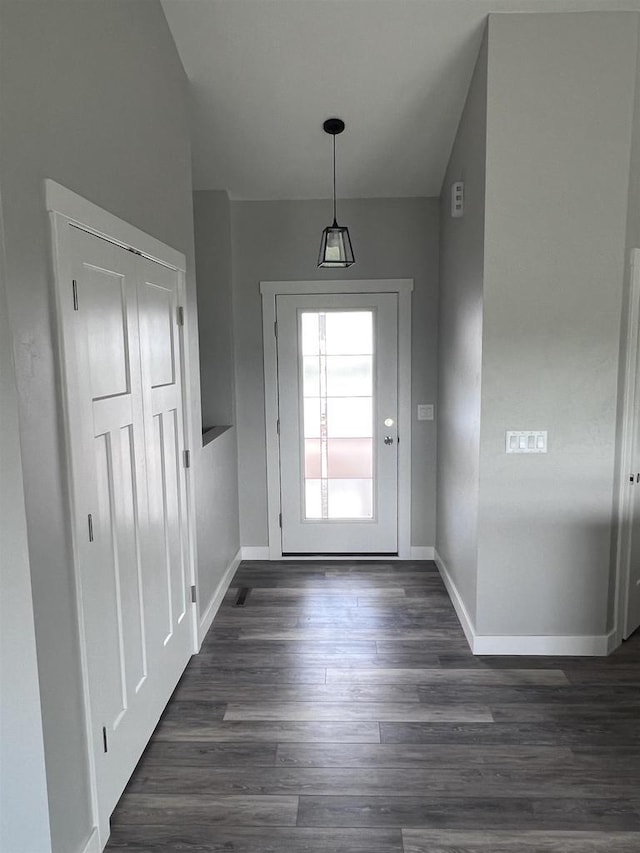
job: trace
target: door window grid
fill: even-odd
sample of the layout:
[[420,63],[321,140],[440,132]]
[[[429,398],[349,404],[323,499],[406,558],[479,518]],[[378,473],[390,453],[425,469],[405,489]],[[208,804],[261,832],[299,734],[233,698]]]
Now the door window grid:
[[320,449],[321,471],[321,518],[328,518],[329,511],[328,492],[328,444],[327,421],[327,370],[326,347],[326,314],[318,314],[319,372],[320,418]]
[[310,520],[325,519],[336,520],[353,518],[373,519],[373,311],[326,312],[301,312],[301,351],[302,358],[305,518]]

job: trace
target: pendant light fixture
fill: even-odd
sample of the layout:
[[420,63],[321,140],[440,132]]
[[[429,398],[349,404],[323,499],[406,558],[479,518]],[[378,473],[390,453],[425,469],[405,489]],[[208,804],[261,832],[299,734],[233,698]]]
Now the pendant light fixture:
[[333,224],[324,229],[322,237],[318,262],[318,267],[331,268],[343,268],[351,266],[355,261],[348,228],[339,226],[336,217],[336,167],[335,140],[336,136],[345,130],[345,122],[338,118],[332,118],[325,121],[323,125],[324,131],[333,137]]

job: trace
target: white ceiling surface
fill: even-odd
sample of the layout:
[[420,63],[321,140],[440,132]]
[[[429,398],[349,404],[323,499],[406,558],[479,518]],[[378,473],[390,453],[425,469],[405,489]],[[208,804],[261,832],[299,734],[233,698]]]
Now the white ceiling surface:
[[192,88],[194,185],[196,189],[226,189],[234,199],[288,199],[323,198],[331,196],[331,141],[321,128],[325,117],[343,117],[347,130],[337,138],[338,195],[344,197],[401,197],[438,195],[481,39],[488,12],[608,10],[639,8],[639,0],[384,0],[163,0],[162,4]]

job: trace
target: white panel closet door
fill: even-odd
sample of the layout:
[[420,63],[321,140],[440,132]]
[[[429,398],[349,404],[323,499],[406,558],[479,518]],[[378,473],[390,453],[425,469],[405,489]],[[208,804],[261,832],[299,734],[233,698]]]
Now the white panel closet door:
[[[180,397],[180,361],[174,305],[164,309],[164,325],[158,321],[159,311],[146,296],[146,279],[167,281],[163,299],[175,300],[178,273],[149,262],[110,243],[71,226],[66,226],[73,278],[77,294],[77,309],[63,306],[67,407],[71,445],[74,520],[81,589],[80,605],[85,635],[98,806],[101,819],[108,818],[123,790],[191,653],[187,609],[186,535],[184,531],[184,478],[177,443],[182,441],[182,405]],[[174,398],[157,405],[153,399],[156,370],[165,370],[167,352],[171,353],[171,382]],[[153,433],[159,428],[160,448]],[[157,352],[159,368],[151,362]]]
[[186,473],[183,461],[184,441],[181,356],[177,319],[178,305],[179,273],[143,258],[138,258],[139,272],[137,283],[141,364],[142,395],[144,415],[149,503],[150,558],[155,569],[149,594],[152,598],[150,605],[157,617],[155,644],[162,650],[162,695],[168,698],[184,668],[186,651],[190,649],[188,550],[188,532],[186,502]]

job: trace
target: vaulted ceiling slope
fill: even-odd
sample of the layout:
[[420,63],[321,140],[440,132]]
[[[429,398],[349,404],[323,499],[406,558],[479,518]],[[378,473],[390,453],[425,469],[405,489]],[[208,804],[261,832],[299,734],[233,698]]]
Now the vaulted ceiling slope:
[[326,0],[163,0],[163,7],[192,88],[194,187],[198,189],[227,189],[235,199],[296,199],[329,197],[331,190],[331,140],[321,131],[324,118],[341,116],[348,126],[337,142],[338,192],[341,197],[398,197],[438,195],[488,12],[552,12],[638,8],[639,0]]

